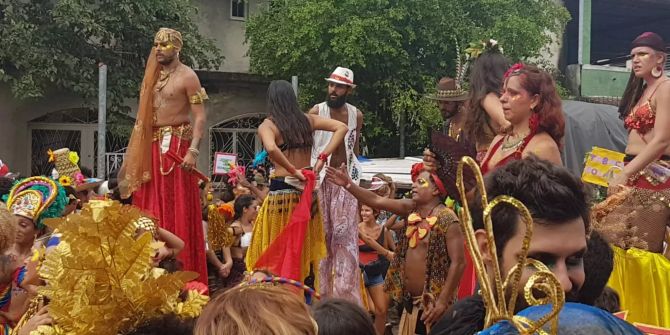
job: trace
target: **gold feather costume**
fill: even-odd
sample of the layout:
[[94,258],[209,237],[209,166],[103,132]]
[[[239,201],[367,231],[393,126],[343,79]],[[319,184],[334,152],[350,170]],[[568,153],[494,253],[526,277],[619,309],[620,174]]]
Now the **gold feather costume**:
[[136,238],[137,221],[143,216],[140,210],[131,206],[124,206],[114,201],[92,201],[78,214],[72,214],[66,218],[49,220],[46,225],[61,232],[61,241],[55,249],[47,253],[40,269],[40,274],[47,284],[38,289],[39,295],[33,300],[30,310],[16,327],[15,332],[38,310],[40,301],[49,299],[49,313],[56,323],[52,326],[41,326],[31,334],[113,335],[126,333],[146,321],[164,314],[174,313],[184,318],[197,317],[209,298],[193,291],[189,292],[184,302],[178,298],[185,283],[198,277],[197,273],[189,272],[156,275],[151,263],[155,251],[151,233],[145,232]]

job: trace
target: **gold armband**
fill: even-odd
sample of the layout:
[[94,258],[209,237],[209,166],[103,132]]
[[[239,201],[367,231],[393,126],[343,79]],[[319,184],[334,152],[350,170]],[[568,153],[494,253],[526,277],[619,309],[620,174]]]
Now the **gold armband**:
[[204,88],[202,88],[193,95],[189,97],[190,104],[203,104],[205,100],[208,100],[209,98]]

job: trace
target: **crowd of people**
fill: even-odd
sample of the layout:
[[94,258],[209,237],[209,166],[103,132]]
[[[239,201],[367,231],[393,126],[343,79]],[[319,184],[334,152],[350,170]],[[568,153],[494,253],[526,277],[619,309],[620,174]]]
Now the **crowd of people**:
[[631,51],[633,70],[619,111],[629,133],[625,167],[609,180],[609,198],[593,205],[589,186],[562,166],[561,153],[565,123],[553,76],[535,65],[510,62],[494,40],[483,43],[470,67],[469,85],[463,77],[439,79],[435,92],[426,97],[435,101],[444,120],[443,129],[434,131],[420,162],[411,167],[411,191],[402,195],[390,177],[380,174],[364,181],[358,157],[364,114],[347,100],[355,88],[353,70],[338,66],[327,78],[326,100],[303,112],[290,83],[280,80],[270,82],[267,98],[267,116],[257,131],[264,149],[250,166],[231,166],[224,183],[214,184],[196,168],[206,117],[206,94],[194,71],[178,60],[183,43],[181,33],[164,27],[156,34],[141,89],[138,113],[122,168],[103,183],[78,164],[78,155],[65,147],[48,153],[55,170],[52,175],[21,178],[0,161],[0,272],[0,321],[4,334],[275,334],[280,335],[393,334],[506,334],[510,333],[621,334],[654,333],[670,326],[670,263],[666,235],[670,213],[670,116],[670,86],[663,72],[667,57],[661,36],[646,32],[633,41]]

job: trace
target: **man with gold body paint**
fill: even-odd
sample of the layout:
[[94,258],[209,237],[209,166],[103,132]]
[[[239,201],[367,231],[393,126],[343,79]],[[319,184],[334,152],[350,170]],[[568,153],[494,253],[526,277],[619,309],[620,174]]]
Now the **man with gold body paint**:
[[[148,59],[140,94],[137,118],[119,177],[119,185],[122,198],[127,198],[132,195],[132,202],[157,220],[159,226],[173,233],[187,243],[179,258],[186,270],[200,273],[199,281],[207,283],[206,260],[197,177],[192,172],[197,160],[206,122],[204,102],[208,98],[195,72],[180,62],[179,57],[183,44],[181,34],[173,29],[161,28],[155,36],[152,51]],[[180,164],[169,157],[168,151],[184,159]],[[157,255],[168,260],[176,255]]]

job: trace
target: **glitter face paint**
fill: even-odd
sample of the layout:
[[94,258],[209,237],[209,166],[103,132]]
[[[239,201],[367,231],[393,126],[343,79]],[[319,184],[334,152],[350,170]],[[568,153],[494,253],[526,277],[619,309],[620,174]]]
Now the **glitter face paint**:
[[429,182],[425,179],[423,178],[419,178],[417,181],[418,185],[422,188],[428,188],[430,186]]

